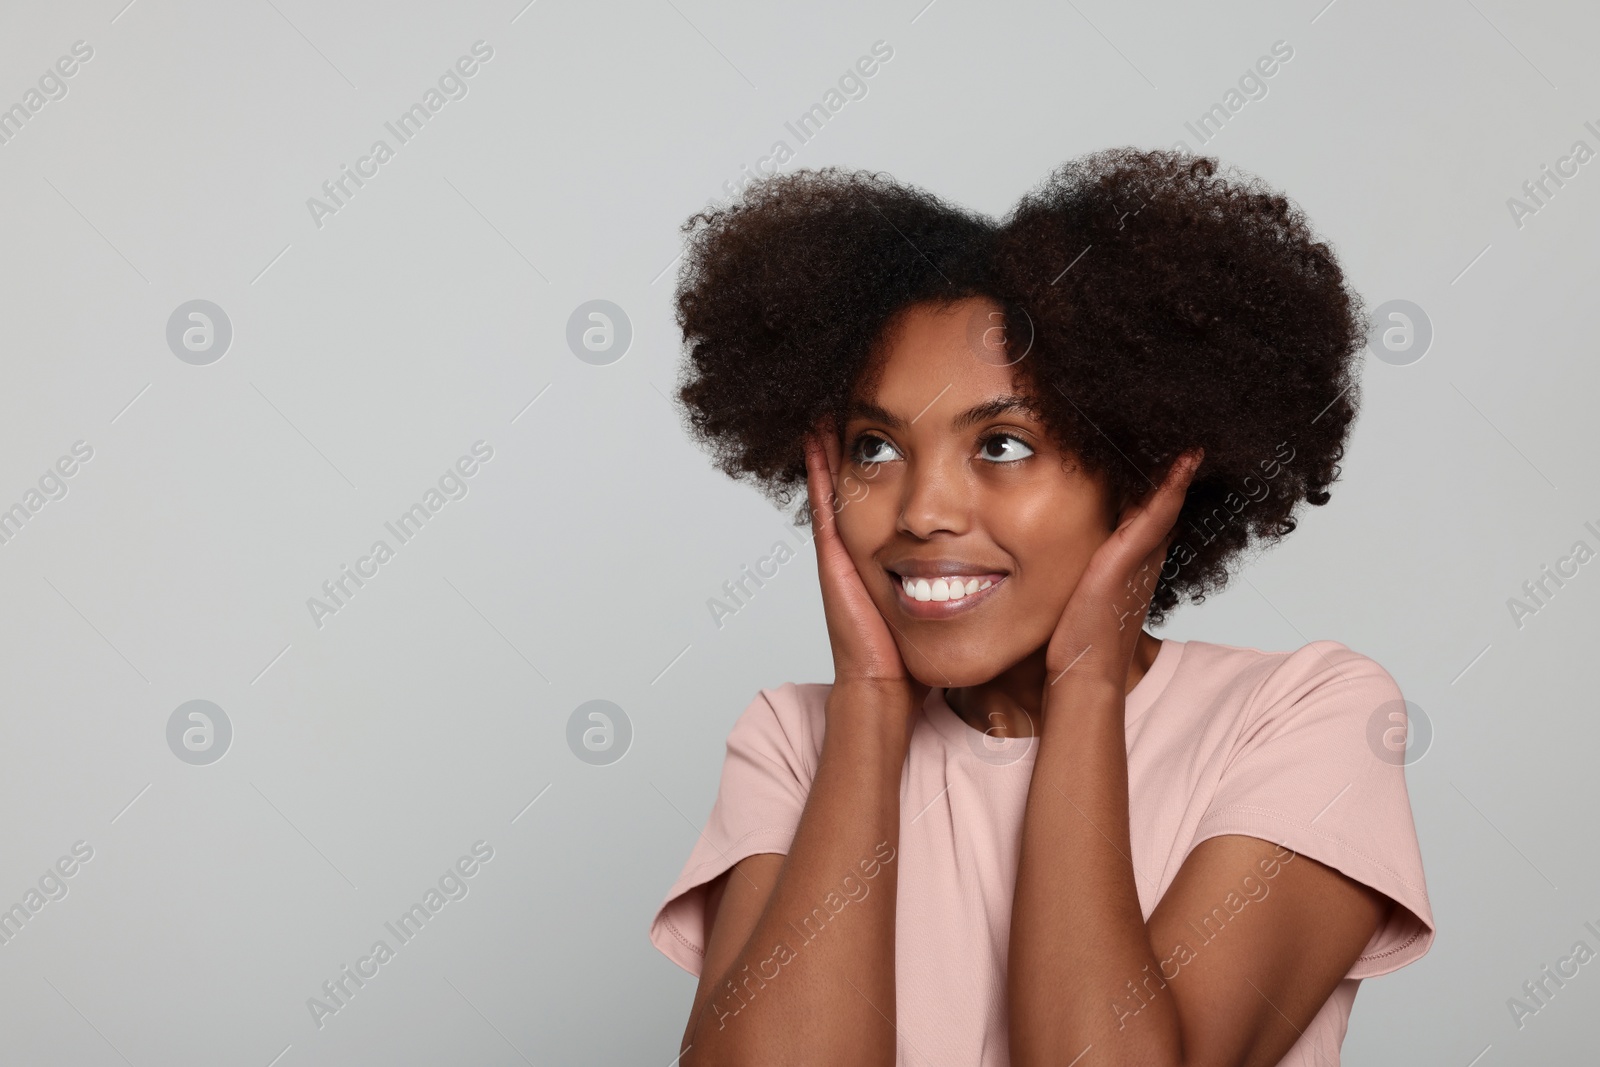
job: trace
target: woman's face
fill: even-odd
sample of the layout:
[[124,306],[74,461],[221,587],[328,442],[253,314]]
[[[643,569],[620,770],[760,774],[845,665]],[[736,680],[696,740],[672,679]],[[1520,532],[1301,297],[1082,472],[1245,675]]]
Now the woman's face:
[[877,382],[869,395],[858,386],[843,432],[840,481],[852,474],[867,487],[854,490],[837,515],[838,532],[872,598],[895,633],[902,657],[914,678],[930,686],[955,688],[988,682],[1046,645],[1087,562],[1115,527],[1116,515],[1102,481],[1083,474],[1075,458],[1054,445],[1014,380],[999,328],[999,307],[985,298],[969,298],[945,308],[922,303],[905,310],[888,336]]

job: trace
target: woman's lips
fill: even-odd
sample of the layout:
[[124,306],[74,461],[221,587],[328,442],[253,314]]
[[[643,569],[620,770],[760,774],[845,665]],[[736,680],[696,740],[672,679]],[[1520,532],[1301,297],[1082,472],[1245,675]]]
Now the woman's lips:
[[[889,571],[896,599],[902,611],[913,618],[924,619],[942,619],[964,613],[987,601],[1006,580],[1007,575],[990,573],[976,575],[933,578],[904,577]],[[925,583],[929,599],[918,599]],[[908,592],[906,586],[909,581],[917,594]],[[959,593],[954,585],[958,577],[961,581]],[[944,599],[936,599],[942,593]]]

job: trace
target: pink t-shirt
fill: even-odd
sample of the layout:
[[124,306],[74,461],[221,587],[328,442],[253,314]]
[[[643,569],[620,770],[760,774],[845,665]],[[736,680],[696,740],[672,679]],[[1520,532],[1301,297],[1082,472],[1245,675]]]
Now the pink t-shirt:
[[[1398,905],[1280,1065],[1335,1066],[1360,979],[1391,972],[1423,956],[1434,940],[1433,920],[1395,731],[1404,724],[1404,701],[1396,683],[1379,663],[1335,641],[1320,640],[1288,653],[1202,642],[1164,640],[1154,663],[1125,700],[1132,858],[1142,913],[1147,920],[1193,847],[1209,837],[1237,833],[1268,840],[1320,861],[1391,897]],[[1005,1067],[1009,1062],[1005,993],[1010,919],[1022,820],[1036,751],[1035,738],[991,738],[964,722],[934,688],[913,730],[902,776],[896,930],[897,1064]],[[819,762],[829,684],[788,684],[760,691],[728,735],[719,791],[703,832],[650,925],[649,939],[667,957],[696,976],[705,960],[704,885],[749,854],[788,852]],[[1191,952],[1225,931],[1225,910],[1187,941]],[[1260,877],[1232,900],[1238,917],[1272,884]],[[1156,956],[1182,970],[1176,947],[1157,946]]]

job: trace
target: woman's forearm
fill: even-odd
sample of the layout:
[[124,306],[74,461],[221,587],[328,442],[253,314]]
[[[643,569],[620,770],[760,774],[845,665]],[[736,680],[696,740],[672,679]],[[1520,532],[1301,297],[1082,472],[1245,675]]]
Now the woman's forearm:
[[1112,684],[1076,684],[1062,689],[1047,696],[1039,747],[1024,818],[1011,926],[1008,985],[1011,1062],[1017,1067],[1069,1063],[1091,1046],[1096,1050],[1085,1062],[1163,1067],[1181,1063],[1182,1047],[1178,1013],[1170,994],[1156,996],[1133,1022],[1115,1008],[1129,997],[1129,982],[1143,990],[1159,988],[1159,960],[1153,953],[1139,903],[1131,855],[1123,691]]
[[701,1011],[684,1067],[756,1064],[829,1064],[892,1067],[896,1054],[894,958],[900,788],[911,719],[900,694],[870,688],[835,685],[827,706],[827,723],[819,764],[791,846],[767,904],[750,937]]

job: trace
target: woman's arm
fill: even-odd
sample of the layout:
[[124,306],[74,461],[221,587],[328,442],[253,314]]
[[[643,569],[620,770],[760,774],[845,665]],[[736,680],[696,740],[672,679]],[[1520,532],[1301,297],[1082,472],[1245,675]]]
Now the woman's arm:
[[[1136,1065],[1140,1067],[1268,1067],[1279,1062],[1378,929],[1387,899],[1323,865],[1252,837],[1209,838],[1192,851],[1146,925],[1138,897],[1132,860],[1126,743],[1126,683],[1152,590],[1150,578],[1165,561],[1175,521],[1202,454],[1196,449],[1179,459],[1138,506],[1126,509],[1081,576],[1048,645],[1039,744],[1023,825],[1008,959],[1009,1025],[1012,1064]],[[1235,889],[1249,876],[1272,877],[1272,886],[1246,907]]]
[[[747,923],[764,891],[758,878],[730,885],[736,933],[712,939],[684,1044],[683,1067],[720,1065],[817,1064],[893,1067],[896,1055],[894,959],[900,788],[912,730],[930,689],[910,676],[891,633],[868,593],[837,531],[836,516],[843,506],[866,493],[850,472],[843,473],[838,428],[830,423],[806,439],[807,482],[823,605],[835,667],[818,764],[791,845],[747,938],[736,924]],[[724,967],[726,945],[738,945]],[[838,492],[841,482],[852,484],[850,494]]]
[[[896,1051],[894,959],[900,784],[908,743],[906,709],[884,707],[885,701],[904,701],[902,693],[837,684],[830,695],[820,761],[788,856],[751,856],[733,870],[712,935],[679,1061],[683,1066],[817,1064],[893,1067]],[[740,868],[752,860],[764,861],[756,869],[776,874],[769,893],[760,875],[746,881]],[[753,913],[759,915],[746,937],[739,930]]]
[[707,884],[704,907],[705,955],[701,965],[700,978],[680,1043],[680,1053],[688,1051],[693,1042],[694,1030],[706,1002],[716,988],[716,978],[726,973],[735,958],[747,944],[776,883],[785,857],[780,853],[758,853],[746,857]]
[[[1072,1063],[1082,1053],[1081,1067],[1128,1064],[1140,1067],[1270,1067],[1280,1061],[1356,960],[1386,915],[1389,899],[1321,863],[1254,837],[1226,836],[1207,839],[1192,851],[1146,925],[1141,914],[1131,859],[1124,724],[1125,697],[1120,686],[1074,683],[1069,674],[1049,696],[1024,822],[1012,923],[1008,980],[1012,1063],[1017,1066]],[[1259,888],[1248,900],[1239,894],[1246,876]]]

